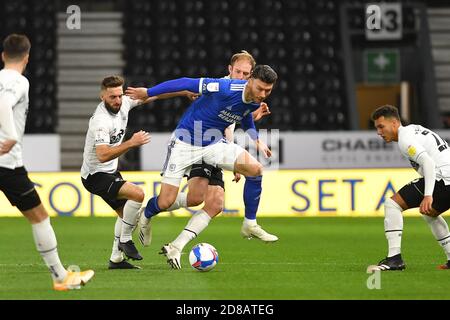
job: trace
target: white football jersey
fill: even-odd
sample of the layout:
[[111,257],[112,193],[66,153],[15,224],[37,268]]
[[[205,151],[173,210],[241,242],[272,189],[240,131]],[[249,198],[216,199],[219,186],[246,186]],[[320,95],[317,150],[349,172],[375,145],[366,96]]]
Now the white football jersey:
[[116,114],[110,113],[106,108],[103,101],[98,105],[96,110],[90,120],[85,143],[83,158],[83,162],[81,170],[81,176],[86,179],[89,174],[93,174],[98,172],[113,173],[118,170],[118,158],[102,163],[99,160],[96,154],[96,146],[104,144],[108,145],[112,147],[120,145],[123,140],[128,120],[128,114],[130,110],[140,104],[140,101],[133,100],[126,96],[123,96],[120,111]]
[[[0,72],[0,95],[11,103],[13,112],[14,123],[18,138],[18,140],[9,153],[0,156],[0,167],[11,169],[23,166],[22,147],[22,143],[29,104],[29,81],[21,74],[15,70],[7,69],[2,69]],[[0,142],[5,141],[7,137],[0,127]]]
[[400,126],[398,133],[398,144],[400,151],[410,162],[413,168],[422,176],[424,176],[423,169],[417,162],[421,154],[425,152],[432,158],[435,163],[436,180],[444,180],[445,185],[450,185],[450,149],[447,142],[434,132],[422,126],[412,124],[407,126]]

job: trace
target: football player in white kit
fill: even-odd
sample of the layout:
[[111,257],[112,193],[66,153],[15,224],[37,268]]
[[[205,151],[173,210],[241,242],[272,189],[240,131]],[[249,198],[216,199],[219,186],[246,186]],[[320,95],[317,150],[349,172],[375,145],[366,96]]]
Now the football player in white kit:
[[378,135],[388,143],[394,141],[398,142],[400,153],[409,160],[412,166],[422,177],[411,182],[403,187],[384,203],[385,217],[384,223],[386,236],[388,243],[388,256],[371,270],[402,270],[406,267],[401,255],[401,241],[403,226],[402,211],[412,208],[420,207],[420,212],[425,220],[429,225],[435,238],[442,247],[447,257],[447,262],[437,267],[441,269],[450,269],[450,235],[448,226],[441,214],[450,208],[450,149],[446,141],[437,134],[429,129],[413,124],[406,126],[402,126],[397,108],[389,105],[385,105],[375,110],[372,116]]
[[131,109],[139,105],[150,101],[133,100],[123,94],[124,79],[119,76],[110,76],[102,79],[100,96],[102,101],[98,106],[90,120],[85,143],[81,172],[82,182],[88,191],[101,197],[118,215],[114,231],[115,236],[108,269],[131,269],[138,268],[125,260],[122,251],[126,257],[136,260],[143,260],[132,240],[132,233],[139,217],[139,211],[145,196],[144,191],[138,186],[124,180],[118,170],[118,157],[132,148],[141,146],[151,141],[149,133],[142,131],[136,133],[128,140],[122,143],[128,120],[128,114]]
[[0,72],[0,189],[5,195],[13,206],[16,206],[31,224],[34,241],[37,249],[51,272],[54,290],[63,291],[78,289],[89,281],[94,275],[94,271],[90,270],[79,272],[67,271],[60,261],[57,249],[57,241],[47,211],[43,206],[33,183],[29,178],[23,163],[22,152],[22,143],[29,104],[29,81],[22,75],[28,62],[31,45],[29,40],[25,35],[11,34],[4,40],[3,45],[2,60],[5,66]]

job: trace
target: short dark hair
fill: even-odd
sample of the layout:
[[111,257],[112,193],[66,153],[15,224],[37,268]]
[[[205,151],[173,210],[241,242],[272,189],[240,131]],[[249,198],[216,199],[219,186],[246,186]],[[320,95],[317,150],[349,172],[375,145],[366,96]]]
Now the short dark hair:
[[278,77],[277,74],[270,66],[266,65],[257,65],[252,72],[251,77],[251,78],[258,79],[266,83],[270,84],[274,84],[277,80]]
[[391,105],[383,105],[375,110],[372,114],[371,117],[372,121],[374,121],[378,119],[383,116],[383,117],[388,118],[394,118],[400,121],[400,116],[397,108]]
[[10,34],[4,39],[3,44],[3,52],[6,59],[11,60],[20,60],[24,58],[30,52],[31,44],[27,36],[18,34]]
[[101,87],[102,90],[106,90],[108,88],[113,88],[121,86],[123,86],[124,82],[124,80],[122,77],[115,75],[106,77],[102,80]]

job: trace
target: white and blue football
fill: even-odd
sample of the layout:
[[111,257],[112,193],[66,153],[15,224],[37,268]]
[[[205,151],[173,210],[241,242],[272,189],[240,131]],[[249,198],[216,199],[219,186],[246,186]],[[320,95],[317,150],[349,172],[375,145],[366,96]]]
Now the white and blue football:
[[191,266],[197,270],[202,271],[208,271],[212,269],[217,265],[218,261],[218,254],[216,249],[211,245],[207,243],[199,243],[192,248],[189,255],[189,259]]

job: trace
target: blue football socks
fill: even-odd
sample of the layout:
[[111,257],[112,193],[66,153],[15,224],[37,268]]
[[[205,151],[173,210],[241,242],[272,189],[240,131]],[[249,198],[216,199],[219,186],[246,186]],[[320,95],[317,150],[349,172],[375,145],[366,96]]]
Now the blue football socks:
[[156,196],[154,197],[152,197],[147,203],[144,214],[145,214],[145,217],[149,219],[154,216],[161,212],[161,210],[158,205],[158,197]]
[[262,190],[262,176],[255,177],[246,177],[243,196],[244,196],[245,212],[245,218],[252,220],[256,219],[256,215],[258,210],[259,203]]

